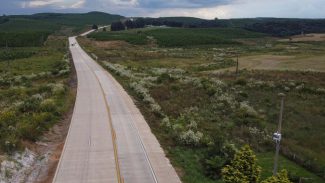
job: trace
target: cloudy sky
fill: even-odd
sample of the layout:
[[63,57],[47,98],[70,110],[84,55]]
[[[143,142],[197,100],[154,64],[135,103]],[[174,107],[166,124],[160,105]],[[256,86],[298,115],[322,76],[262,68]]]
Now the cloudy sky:
[[152,17],[169,16],[192,16],[209,19],[217,17],[220,18],[231,18],[254,17],[263,17],[316,18],[325,18],[325,0],[0,0],[0,14],[27,14],[43,12],[77,12],[100,11],[127,16],[148,16]]

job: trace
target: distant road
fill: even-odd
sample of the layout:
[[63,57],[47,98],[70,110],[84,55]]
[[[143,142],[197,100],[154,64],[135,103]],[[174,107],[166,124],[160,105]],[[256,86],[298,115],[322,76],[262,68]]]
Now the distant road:
[[70,128],[63,151],[61,156],[53,182],[58,183],[81,183],[85,182],[104,183],[116,182],[135,183],[174,183],[181,182],[174,169],[169,162],[165,155],[156,138],[151,132],[150,128],[128,94],[124,90],[118,82],[105,70],[99,65],[82,50],[73,36],[69,38],[71,52],[77,73],[78,81],[78,86],[76,102]]

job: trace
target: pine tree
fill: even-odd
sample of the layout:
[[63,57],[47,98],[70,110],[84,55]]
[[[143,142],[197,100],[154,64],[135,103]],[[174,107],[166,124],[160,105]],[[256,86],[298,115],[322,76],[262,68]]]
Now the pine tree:
[[281,170],[276,176],[272,176],[261,182],[262,183],[291,183],[291,182],[288,177],[288,174],[286,170]]
[[235,156],[230,165],[225,166],[222,170],[222,177],[224,182],[227,183],[257,183],[260,177],[261,168],[257,165],[257,160],[255,155],[248,145],[244,145],[235,155]]

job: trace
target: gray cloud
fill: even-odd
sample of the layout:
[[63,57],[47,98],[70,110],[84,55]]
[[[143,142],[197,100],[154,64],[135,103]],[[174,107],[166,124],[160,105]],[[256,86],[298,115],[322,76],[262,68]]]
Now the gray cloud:
[[215,6],[219,5],[223,5],[228,4],[234,1],[235,0],[171,0],[167,1],[163,0],[140,0],[139,4],[140,4],[141,7],[146,8],[157,8],[155,9],[164,8],[199,8]]
[[0,14],[28,14],[42,12],[77,12],[100,11],[128,16],[152,16],[156,17],[161,16],[194,16],[204,18],[215,18],[213,17],[226,18],[255,17],[276,17],[319,18],[325,18],[325,1],[323,0],[239,0],[158,0],[0,0]]

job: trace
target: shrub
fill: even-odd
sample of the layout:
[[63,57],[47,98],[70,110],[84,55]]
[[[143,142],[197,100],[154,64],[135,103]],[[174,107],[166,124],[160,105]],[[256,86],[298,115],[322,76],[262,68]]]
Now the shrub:
[[12,125],[13,127],[17,121],[18,120],[15,112],[13,111],[4,111],[0,113],[0,130],[2,130],[7,127]]
[[157,83],[171,82],[175,80],[172,76],[171,78],[171,75],[167,73],[164,73],[160,75],[157,79]]
[[151,111],[158,115],[162,115],[161,107],[156,103],[152,103],[151,105],[150,103],[150,107]]
[[249,102],[241,102],[240,105],[240,110],[243,110],[247,115],[252,116],[257,116],[258,114],[253,107],[252,107],[247,103]]
[[246,145],[242,147],[240,151],[236,153],[234,158],[230,164],[230,165],[225,166],[222,170],[222,178],[225,183],[256,183],[259,181],[261,169],[257,164],[257,160],[255,155],[248,145]]
[[134,78],[133,73],[132,75],[131,71],[127,70],[128,69],[124,66],[119,64],[112,64],[108,62],[104,62],[104,66],[105,65],[107,69],[111,71],[117,75],[130,78]]
[[57,95],[59,95],[65,93],[66,89],[64,85],[65,84],[59,83],[55,83],[57,84],[49,84],[48,86],[52,87],[51,88],[51,90],[52,94]]
[[16,148],[19,141],[17,136],[15,132],[16,130],[15,126],[18,120],[16,113],[13,111],[5,111],[0,113],[0,149],[6,152],[10,152],[14,150]]
[[170,128],[172,127],[169,119],[166,115],[162,120],[161,123],[161,125],[165,127]]
[[34,112],[38,110],[41,102],[43,99],[43,97],[39,94],[35,94],[37,95],[34,95],[26,100],[19,106],[19,110],[22,112]]
[[227,142],[225,142],[221,134],[220,135],[214,136],[213,139],[213,145],[210,145],[208,149],[207,153],[205,153],[205,157],[203,163],[203,167],[205,168],[205,172],[210,178],[214,179],[218,179],[221,175],[221,171],[224,166],[230,163],[237,151],[238,151],[234,145],[235,144],[230,144]]
[[180,142],[185,145],[196,146],[200,145],[201,140],[203,136],[203,133],[199,132],[200,131],[195,132],[190,129],[189,130],[181,133],[179,137]]
[[209,158],[205,160],[204,165],[206,172],[207,175],[213,179],[216,179],[220,177],[222,167],[225,165],[226,161],[226,159],[217,155],[216,156],[210,157]]
[[235,83],[235,84],[239,85],[244,86],[248,83],[247,82],[245,78],[240,78],[236,80]]
[[27,118],[19,123],[18,125],[19,131],[22,137],[33,141],[37,140],[37,138],[41,135],[43,131],[48,129],[51,125],[51,122],[55,119],[51,113],[45,112],[41,112],[43,113],[37,113],[32,115],[31,117]]
[[43,101],[40,104],[40,110],[43,112],[56,112],[57,110],[57,108],[54,100],[52,99],[47,99]]
[[291,182],[288,177],[288,174],[286,170],[281,170],[276,176],[272,176],[261,182],[262,183],[291,183]]

